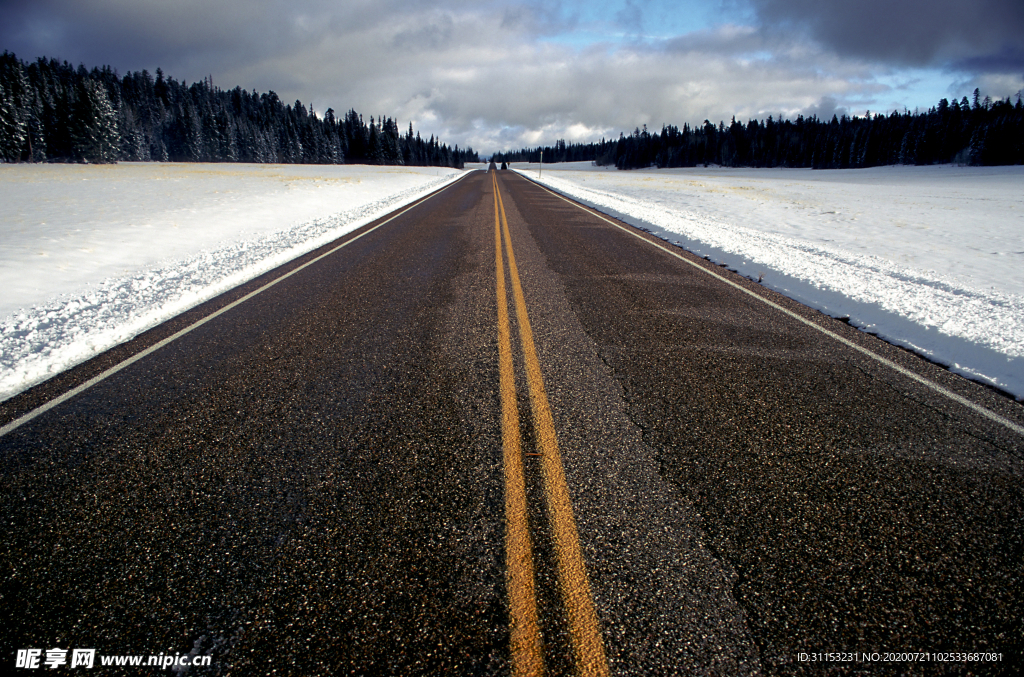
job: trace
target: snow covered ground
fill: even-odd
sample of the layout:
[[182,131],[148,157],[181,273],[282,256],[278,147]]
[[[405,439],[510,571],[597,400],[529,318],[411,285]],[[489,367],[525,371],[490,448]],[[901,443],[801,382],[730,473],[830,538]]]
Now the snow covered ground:
[[[1024,167],[976,168],[946,166],[924,167],[888,167],[857,170],[743,169],[709,168],[622,172],[585,163],[546,165],[539,180],[553,189],[656,234],[755,280],[762,276],[765,285],[835,317],[847,317],[855,325],[915,351],[966,376],[996,386],[1024,399]],[[537,165],[515,164],[513,168],[537,179]]]
[[390,167],[215,164],[122,163],[115,165],[0,165],[0,361],[0,401],[235,286],[361,226],[457,178],[462,173],[451,169]]
[[[892,167],[844,171],[693,169],[620,172],[580,163],[545,168],[541,181],[555,189],[681,245],[801,301],[914,350],[967,375],[1024,397],[1024,168]],[[143,163],[106,166],[46,165],[0,165],[0,401],[214,296],[418,198],[462,173],[431,168]],[[535,179],[537,167],[517,166]]]

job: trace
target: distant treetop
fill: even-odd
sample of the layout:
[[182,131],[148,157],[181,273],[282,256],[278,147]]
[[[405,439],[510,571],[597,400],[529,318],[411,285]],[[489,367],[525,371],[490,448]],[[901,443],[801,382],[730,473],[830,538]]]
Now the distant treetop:
[[205,79],[191,85],[168,78],[158,67],[155,78],[145,70],[120,76],[108,66],[91,70],[44,57],[28,65],[6,51],[0,57],[0,162],[79,162],[154,161],[412,165],[462,168],[465,162],[479,162],[476,151],[449,147],[432,136],[424,141],[411,125],[403,135],[394,119],[383,117],[367,122],[352,109],[339,119],[330,108],[321,119],[299,101],[286,106],[274,92],[248,92],[238,87],[224,92]]
[[756,167],[856,168],[886,165],[923,165],[949,163],[972,165],[1001,165],[1024,164],[1024,105],[1019,94],[1016,100],[993,101],[975,89],[972,101],[942,99],[937,106],[923,113],[895,112],[889,115],[834,116],[829,120],[799,117],[795,120],[751,120],[745,125],[733,119],[729,125],[719,122],[717,126],[706,120],[698,127],[665,125],[659,133],[637,128],[630,135],[622,134],[616,139],[578,145],[560,140],[555,145],[493,154],[493,161],[538,162],[543,151],[545,162],[590,161],[623,169],[709,165]]

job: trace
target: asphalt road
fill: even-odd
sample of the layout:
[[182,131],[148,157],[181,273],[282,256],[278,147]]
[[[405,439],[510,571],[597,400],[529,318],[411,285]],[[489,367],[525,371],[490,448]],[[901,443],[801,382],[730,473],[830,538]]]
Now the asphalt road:
[[[0,648],[9,667],[21,649],[95,648],[98,655],[210,655],[210,664],[187,674],[587,674],[1016,674],[1024,660],[1024,407],[655,239],[587,211],[509,172],[475,172],[405,212],[364,229],[187,313],[127,344],[0,405],[1,426],[214,313],[218,315],[0,437]],[[100,668],[106,674],[137,674],[154,668]]]

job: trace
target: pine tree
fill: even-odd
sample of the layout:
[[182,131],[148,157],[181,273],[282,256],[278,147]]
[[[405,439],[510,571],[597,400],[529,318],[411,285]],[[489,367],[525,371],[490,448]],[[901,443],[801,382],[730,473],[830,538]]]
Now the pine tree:
[[383,153],[381,135],[378,129],[378,125],[374,121],[374,119],[371,115],[369,127],[368,154],[367,160],[368,164],[375,165],[384,164],[383,159]]
[[25,113],[29,86],[21,64],[13,55],[5,51],[0,59],[0,161],[11,162],[18,162],[27,151],[26,147],[29,142],[29,131]]
[[91,163],[112,163],[117,161],[120,141],[117,123],[118,115],[107,95],[106,88],[101,84],[90,78],[86,78],[80,81],[73,111],[72,136],[76,155],[80,161]]
[[14,102],[14,98],[3,82],[0,82],[0,161],[7,162],[16,162],[20,160],[27,139],[26,126],[20,115],[20,111]]

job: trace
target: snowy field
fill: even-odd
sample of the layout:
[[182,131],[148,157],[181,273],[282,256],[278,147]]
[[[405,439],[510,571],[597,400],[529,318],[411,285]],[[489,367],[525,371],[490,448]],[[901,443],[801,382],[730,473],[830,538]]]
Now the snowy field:
[[0,165],[0,349],[0,401],[231,288],[361,226],[457,178],[462,173],[451,169],[388,167],[211,164],[122,163],[115,165]]
[[[848,171],[694,169],[621,172],[578,163],[545,168],[541,181],[555,189],[677,243],[798,300],[912,349],[965,375],[1024,397],[1024,168],[891,167]],[[46,165],[0,165],[0,366],[0,401],[225,291],[422,196],[461,175],[453,170],[398,167],[124,163],[110,166]],[[536,179],[536,165],[514,166]]]
[[[589,162],[544,166],[541,183],[710,259],[797,300],[921,354],[964,375],[1024,397],[1024,167],[888,167],[856,170],[744,169],[712,168],[630,171],[593,167]],[[512,167],[537,180],[537,165],[516,164]]]

